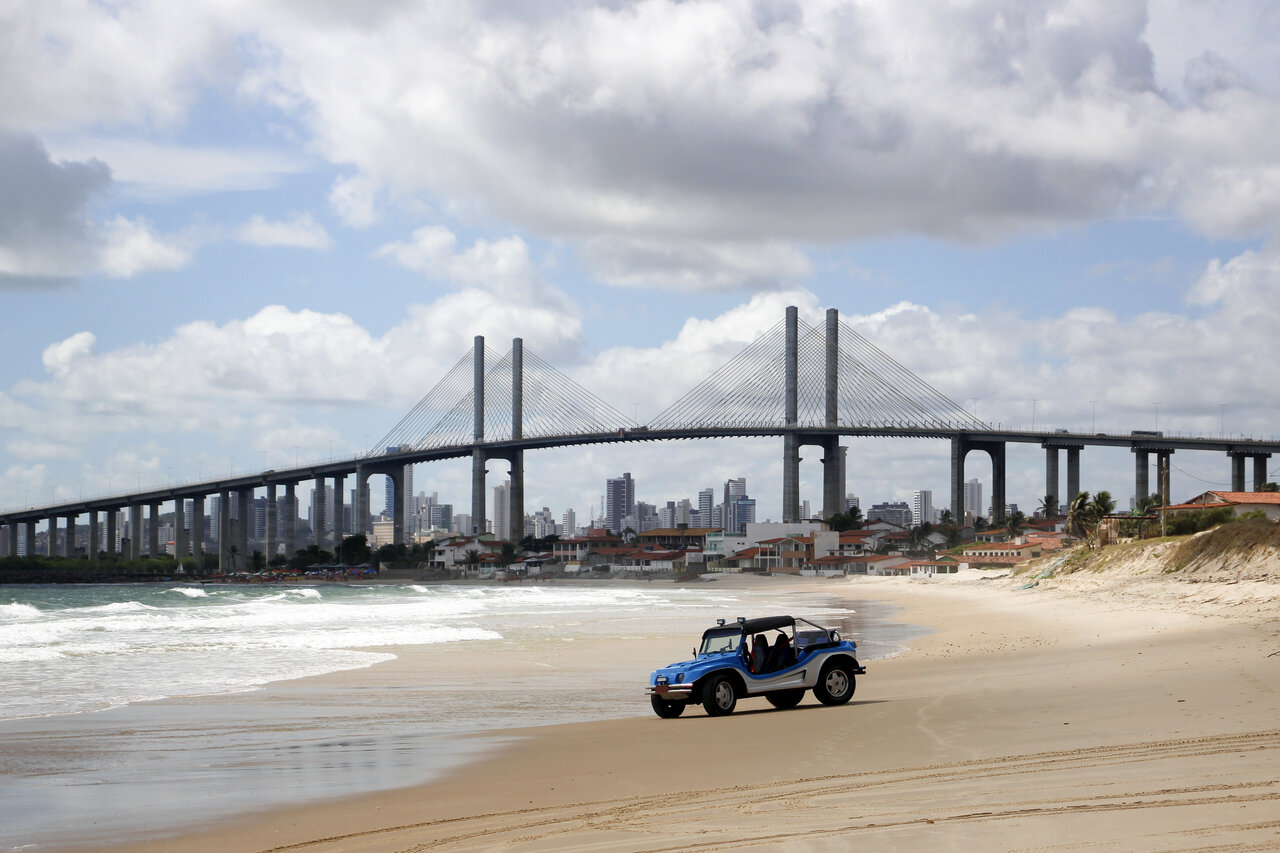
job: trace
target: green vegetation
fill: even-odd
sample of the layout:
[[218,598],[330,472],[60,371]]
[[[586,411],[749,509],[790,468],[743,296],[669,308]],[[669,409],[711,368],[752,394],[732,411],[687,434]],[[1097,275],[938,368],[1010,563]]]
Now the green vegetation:
[[1262,548],[1280,549],[1280,525],[1259,515],[1249,514],[1253,517],[1242,517],[1220,525],[1215,529],[1197,536],[1190,536],[1179,543],[1171,561],[1175,570],[1182,570],[1210,558],[1243,554]]

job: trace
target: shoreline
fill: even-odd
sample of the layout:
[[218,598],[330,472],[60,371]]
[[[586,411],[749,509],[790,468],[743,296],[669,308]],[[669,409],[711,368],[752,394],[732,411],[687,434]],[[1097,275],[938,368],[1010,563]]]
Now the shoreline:
[[[1280,846],[1280,788],[1273,776],[1280,749],[1280,636],[1275,620],[1257,611],[1236,617],[1229,606],[1177,612],[1163,606],[1135,611],[1130,598],[1064,582],[1054,589],[1013,591],[1009,579],[918,581],[862,579],[802,587],[847,599],[877,600],[901,606],[898,620],[937,629],[913,639],[908,652],[870,665],[850,706],[825,708],[809,697],[797,710],[775,711],[761,700],[745,700],[731,718],[708,718],[693,710],[677,720],[638,717],[508,730],[509,742],[423,785],[269,811],[186,831],[179,837],[185,850],[389,851],[430,849],[617,850],[823,848],[837,839],[854,838],[883,848],[932,850],[945,845],[992,850],[1037,848],[1192,849],[1215,843],[1239,850]],[[90,849],[145,851],[172,849],[175,838]],[[662,649],[645,649],[646,666],[671,657]],[[671,640],[675,660],[688,640]]]

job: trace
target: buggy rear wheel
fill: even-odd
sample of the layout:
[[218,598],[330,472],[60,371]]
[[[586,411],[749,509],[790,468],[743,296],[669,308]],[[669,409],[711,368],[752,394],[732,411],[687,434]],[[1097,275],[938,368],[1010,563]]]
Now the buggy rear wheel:
[[853,695],[856,687],[855,676],[853,671],[849,664],[842,662],[834,662],[824,667],[813,690],[816,697],[825,705],[838,705],[847,703]]

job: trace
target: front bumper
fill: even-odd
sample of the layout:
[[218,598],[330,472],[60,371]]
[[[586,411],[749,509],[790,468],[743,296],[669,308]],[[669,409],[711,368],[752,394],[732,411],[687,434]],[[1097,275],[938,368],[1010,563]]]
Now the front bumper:
[[646,695],[653,696],[658,696],[669,701],[688,701],[692,697],[693,689],[693,683],[667,684],[660,683],[646,688]]

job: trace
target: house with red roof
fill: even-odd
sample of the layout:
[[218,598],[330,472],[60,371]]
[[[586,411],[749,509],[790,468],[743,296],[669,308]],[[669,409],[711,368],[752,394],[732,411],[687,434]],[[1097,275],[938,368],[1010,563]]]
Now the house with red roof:
[[1280,492],[1251,492],[1217,491],[1211,490],[1198,495],[1183,503],[1162,508],[1170,517],[1204,509],[1229,508],[1236,517],[1260,510],[1265,513],[1267,519],[1273,521],[1280,520]]

